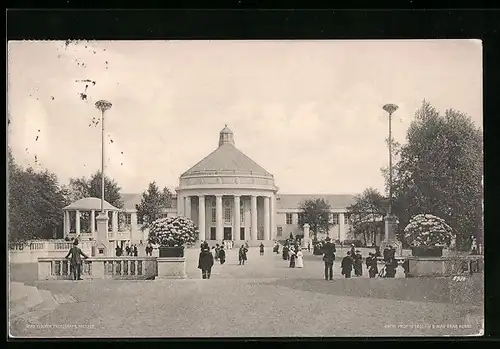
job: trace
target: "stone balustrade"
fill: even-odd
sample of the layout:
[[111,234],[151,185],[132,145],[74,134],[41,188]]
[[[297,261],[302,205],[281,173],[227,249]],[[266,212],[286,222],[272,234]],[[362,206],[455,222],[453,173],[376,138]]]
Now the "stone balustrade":
[[[154,279],[158,271],[156,257],[125,257],[94,257],[82,260],[82,279],[107,279],[130,280],[139,280]],[[70,261],[63,257],[40,257],[38,260],[38,280],[67,280],[72,279]]]

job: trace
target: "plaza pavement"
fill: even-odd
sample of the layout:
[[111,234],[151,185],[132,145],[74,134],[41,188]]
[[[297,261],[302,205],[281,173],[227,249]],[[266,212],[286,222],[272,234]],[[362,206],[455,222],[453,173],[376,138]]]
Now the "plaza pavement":
[[[340,274],[340,261],[335,262],[334,281],[324,281],[321,257],[305,252],[304,269],[288,268],[288,263],[269,249],[260,257],[257,248],[250,248],[248,265],[238,266],[236,249],[227,251],[227,263],[221,267],[217,262],[210,280],[202,280],[197,265],[197,249],[186,250],[188,280],[121,281],[109,280],[78,281],[35,281],[29,267],[12,267],[11,280],[24,282],[59,295],[68,295],[74,302],[61,304],[52,312],[29,323],[12,321],[11,334],[15,336],[42,337],[274,337],[394,336],[463,335],[480,335],[482,327],[482,275],[476,274],[465,283],[454,283],[448,278],[405,279],[399,269],[397,279],[370,279],[365,275],[361,278],[343,279]],[[469,296],[457,298],[457,294]]]

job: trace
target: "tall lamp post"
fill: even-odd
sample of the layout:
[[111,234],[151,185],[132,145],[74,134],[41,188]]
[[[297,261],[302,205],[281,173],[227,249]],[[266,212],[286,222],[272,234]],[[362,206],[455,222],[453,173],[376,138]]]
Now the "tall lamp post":
[[393,185],[392,180],[392,115],[398,108],[398,106],[394,104],[387,104],[382,107],[388,113],[389,135],[388,141],[389,155],[389,201],[388,214],[385,218],[385,239],[384,239],[386,243],[391,243],[394,238],[394,233],[396,226],[396,217],[392,213],[392,199],[393,201],[392,188]]
[[96,252],[100,255],[105,255],[110,253],[112,251],[107,251],[109,243],[107,234],[108,230],[108,218],[104,210],[105,179],[104,169],[105,165],[105,124],[104,126],[105,118],[105,112],[111,108],[112,104],[105,100],[100,100],[95,103],[95,107],[101,111],[101,148],[102,146],[101,162],[101,211],[97,218],[97,227],[98,225],[96,243],[98,251]]

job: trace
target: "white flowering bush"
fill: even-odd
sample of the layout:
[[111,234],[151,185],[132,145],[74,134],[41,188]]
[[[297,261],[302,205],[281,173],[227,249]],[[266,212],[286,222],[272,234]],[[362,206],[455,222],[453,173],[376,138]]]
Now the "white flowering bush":
[[198,229],[195,225],[192,220],[184,217],[171,217],[169,218],[162,218],[152,222],[149,228],[149,241],[150,243],[162,246],[173,247],[183,246],[186,244],[191,244],[197,241],[198,235]]
[[407,242],[415,246],[449,246],[454,236],[453,230],[443,219],[433,215],[427,214],[420,214],[411,218],[409,223],[404,230],[404,236]]

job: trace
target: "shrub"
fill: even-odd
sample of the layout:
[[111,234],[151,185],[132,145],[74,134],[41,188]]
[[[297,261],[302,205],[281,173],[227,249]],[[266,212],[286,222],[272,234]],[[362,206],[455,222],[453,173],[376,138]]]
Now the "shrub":
[[173,247],[182,246],[186,244],[191,244],[197,241],[199,232],[192,220],[184,217],[172,217],[170,218],[164,218],[158,219],[151,223],[149,230],[149,242],[162,246]]
[[411,218],[409,223],[404,230],[404,237],[407,242],[414,246],[449,246],[454,236],[453,230],[443,219],[433,215],[427,214],[420,214]]

